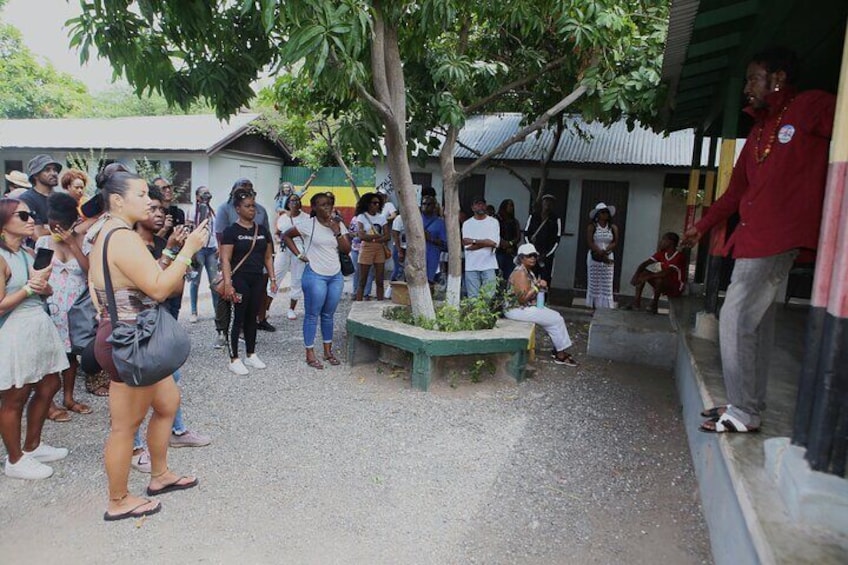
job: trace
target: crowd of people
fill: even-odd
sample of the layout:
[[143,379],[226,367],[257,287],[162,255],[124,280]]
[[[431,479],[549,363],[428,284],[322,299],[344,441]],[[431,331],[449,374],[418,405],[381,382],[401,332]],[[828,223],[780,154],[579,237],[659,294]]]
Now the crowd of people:
[[[403,281],[407,247],[404,219],[382,190],[362,195],[351,222],[345,223],[330,192],[316,192],[310,199],[308,213],[301,202],[305,190],[284,182],[275,199],[275,219],[257,200],[252,181],[244,177],[234,181],[227,200],[214,208],[210,188],[199,185],[187,213],[176,204],[173,183],[161,177],[148,182],[122,163],[109,164],[96,176],[93,196],[85,196],[92,182],[84,171],[68,169],[48,155],[38,155],[29,162],[27,173],[13,172],[5,175],[13,189],[0,202],[0,356],[0,431],[6,450],[5,475],[16,478],[43,479],[53,474],[51,465],[67,456],[69,450],[40,441],[45,419],[66,423],[93,410],[74,396],[77,374],[84,374],[88,392],[110,398],[111,425],[105,451],[109,498],[104,519],[110,521],[153,514],[162,507],[157,500],[128,493],[129,469],[149,474],[148,497],[195,487],[199,479],[170,470],[167,460],[168,448],[207,446],[213,439],[188,427],[181,407],[180,370],[150,386],[131,386],[117,369],[112,352],[113,323],[131,322],[153,307],[179,318],[185,285],[189,284],[190,302],[189,324],[198,322],[202,273],[209,279],[217,337],[213,345],[227,351],[230,372],[242,376],[267,367],[257,354],[257,331],[276,331],[267,316],[285,277],[289,277],[288,302],[283,306],[287,320],[297,320],[299,302],[303,303],[302,331],[306,365],[315,369],[341,364],[333,349],[335,314],[344,290],[343,262],[352,259],[353,300],[385,299],[386,279]],[[561,233],[561,221],[553,212],[554,198],[547,194],[522,230],[512,200],[504,200],[497,209],[479,198],[461,225],[464,271],[464,295],[473,298],[495,282],[512,288],[515,300],[503,313],[508,318],[541,324],[553,342],[552,360],[560,365],[578,366],[568,351],[572,344],[563,317],[543,302],[551,283],[553,258]],[[444,279],[447,260],[447,227],[433,188],[422,189],[420,212],[425,234],[427,279],[433,287]],[[600,205],[592,217],[589,260],[608,266],[613,260],[617,232],[610,222],[615,207]],[[653,272],[633,278],[667,292],[669,288]],[[661,251],[670,249],[670,238],[664,238]],[[314,352],[320,327],[321,352]],[[146,437],[140,432],[147,418]],[[596,307],[612,305],[599,300]]]

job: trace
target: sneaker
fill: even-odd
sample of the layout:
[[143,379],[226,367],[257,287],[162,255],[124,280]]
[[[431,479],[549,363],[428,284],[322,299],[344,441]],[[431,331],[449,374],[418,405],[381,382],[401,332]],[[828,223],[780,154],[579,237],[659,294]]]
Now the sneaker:
[[211,438],[200,434],[194,431],[189,430],[180,435],[173,433],[172,434],[169,441],[169,446],[173,448],[188,447],[201,447],[209,445],[211,442]]
[[44,464],[25,453],[16,464],[9,463],[8,456],[6,459],[4,470],[5,475],[12,478],[31,480],[37,480],[49,478],[53,473],[52,467]]
[[227,342],[225,335],[222,333],[218,333],[215,342],[212,346],[216,349],[222,349],[226,347],[226,340]]
[[245,365],[258,369],[266,369],[266,364],[260,360],[257,355],[253,354],[247,356],[244,362]]
[[286,315],[286,316],[288,320],[293,320],[297,319],[297,315],[295,311],[293,309],[289,309]]
[[190,315],[189,322],[193,324],[198,322],[198,315],[194,313]]
[[231,362],[228,366],[229,370],[233,373],[237,375],[244,376],[249,374],[249,371],[245,365],[240,358]]
[[266,319],[261,321],[257,324],[257,329],[260,330],[268,332],[274,332],[276,331],[276,327],[272,325]]
[[35,459],[43,463],[61,460],[67,456],[69,452],[67,448],[59,448],[53,447],[43,442],[33,451],[31,452],[23,451],[24,454]]
[[132,455],[131,462],[131,466],[136,470],[142,473],[151,474],[151,466],[150,455],[146,449],[138,453],[139,454]]

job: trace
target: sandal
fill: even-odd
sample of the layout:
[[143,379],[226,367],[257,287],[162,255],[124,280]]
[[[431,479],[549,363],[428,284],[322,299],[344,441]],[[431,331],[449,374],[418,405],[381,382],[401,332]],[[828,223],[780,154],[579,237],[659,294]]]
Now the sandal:
[[199,480],[195,477],[193,478],[186,476],[180,476],[178,479],[171,483],[163,486],[157,489],[153,489],[149,485],[146,490],[148,496],[156,496],[180,490],[185,490],[193,488],[199,484]]
[[74,401],[69,404],[65,404],[65,408],[69,411],[81,414],[91,414],[92,410],[90,406]]
[[324,360],[327,361],[330,365],[337,366],[341,364],[341,362],[331,353],[328,355],[324,355]]
[[55,408],[52,405],[48,412],[47,418],[52,421],[62,423],[71,421],[72,418],[69,412],[66,410]]
[[[116,521],[131,518],[140,518],[158,513],[161,509],[161,502],[145,499],[144,502],[137,506],[125,512],[118,514],[110,514],[108,511],[104,513],[104,521]],[[152,503],[156,502],[156,505],[145,510],[139,510],[143,507]]]
[[700,414],[702,417],[716,420],[723,415],[727,408],[726,406],[718,406],[703,410]]
[[752,433],[759,432],[759,428],[748,428],[739,420],[728,413],[724,413],[719,418],[706,420],[699,427],[700,431],[708,433]]
[[324,369],[324,367],[322,363],[316,358],[315,358],[311,360],[307,359],[306,362],[310,367],[317,369]]
[[104,385],[89,392],[92,394],[99,397],[108,397],[110,393],[109,385]]
[[564,365],[571,367],[575,367],[579,366],[578,362],[569,354],[565,354],[561,357],[558,356],[554,358],[555,364]]

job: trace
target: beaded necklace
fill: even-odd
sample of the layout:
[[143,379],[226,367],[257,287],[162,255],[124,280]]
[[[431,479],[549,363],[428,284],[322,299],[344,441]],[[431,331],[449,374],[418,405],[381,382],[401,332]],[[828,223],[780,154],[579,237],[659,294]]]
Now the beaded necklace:
[[785,104],[778,115],[777,122],[769,138],[766,146],[761,155],[760,152],[760,144],[765,124],[761,125],[757,135],[755,157],[758,164],[762,163],[767,159],[771,152],[775,140],[782,123],[783,117],[790,104],[794,101],[794,96]]

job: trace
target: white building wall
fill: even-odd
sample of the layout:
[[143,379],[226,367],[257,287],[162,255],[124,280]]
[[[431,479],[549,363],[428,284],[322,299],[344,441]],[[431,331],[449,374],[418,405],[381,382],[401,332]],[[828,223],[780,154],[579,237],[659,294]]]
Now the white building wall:
[[[553,179],[567,179],[569,183],[567,211],[563,223],[563,236],[556,254],[553,282],[555,288],[573,288],[579,237],[590,221],[580,216],[582,193],[583,180],[601,180],[629,182],[629,191],[624,248],[617,256],[622,262],[620,293],[628,295],[634,294],[629,281],[638,264],[655,252],[659,236],[662,208],[665,171],[618,171],[598,169],[552,169],[549,176]],[[531,202],[530,193],[520,181],[504,170],[494,168],[480,170],[479,174],[486,174],[486,186],[485,191],[487,202],[498,208],[502,200],[511,198],[515,204],[517,217],[523,228],[530,213]],[[432,182],[441,199],[442,185],[440,169],[438,163],[430,161],[424,168],[413,166],[413,172],[428,172],[432,174]],[[525,167],[515,166],[514,170],[526,178],[539,177],[539,167]],[[387,170],[384,163],[376,163],[377,184],[386,178]]]
[[213,195],[213,202],[219,204],[227,199],[233,184],[238,178],[246,177],[251,179],[257,192],[257,201],[273,214],[274,206],[274,197],[277,193],[281,171],[282,162],[277,159],[248,156],[226,152],[222,152],[213,156],[209,160],[209,179],[208,185]]

